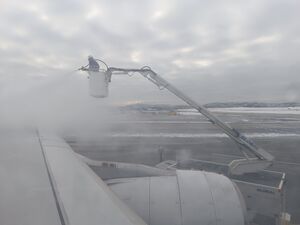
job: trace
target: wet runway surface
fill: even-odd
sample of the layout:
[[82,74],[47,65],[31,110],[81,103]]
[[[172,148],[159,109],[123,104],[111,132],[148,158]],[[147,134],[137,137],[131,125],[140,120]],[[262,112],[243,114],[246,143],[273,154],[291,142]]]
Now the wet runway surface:
[[[242,156],[237,146],[218,129],[212,125],[202,116],[190,115],[175,115],[140,113],[135,113],[130,119],[120,120],[116,120],[104,129],[98,132],[94,132],[93,137],[85,138],[80,138],[75,134],[70,133],[65,137],[74,150],[92,159],[118,161],[136,163],[143,163],[149,165],[155,165],[159,163],[160,159],[159,148],[164,148],[163,160],[189,159],[210,160],[222,163],[229,163],[232,159],[237,158]],[[300,223],[300,141],[300,115],[252,113],[217,113],[218,117],[227,122],[233,127],[241,131],[252,139],[255,143],[275,156],[275,161],[273,166],[268,169],[286,173],[286,211],[291,214],[293,223]]]

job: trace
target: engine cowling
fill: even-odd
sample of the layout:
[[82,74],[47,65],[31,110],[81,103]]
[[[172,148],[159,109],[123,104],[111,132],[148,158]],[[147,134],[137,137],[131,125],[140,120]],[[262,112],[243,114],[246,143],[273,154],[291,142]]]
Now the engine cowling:
[[147,177],[119,179],[109,180],[108,183],[113,192],[130,207],[150,225],[219,225],[239,225],[246,224],[246,213],[244,201],[236,185],[229,179],[222,175],[214,173],[201,171],[190,171],[178,170],[174,176]]

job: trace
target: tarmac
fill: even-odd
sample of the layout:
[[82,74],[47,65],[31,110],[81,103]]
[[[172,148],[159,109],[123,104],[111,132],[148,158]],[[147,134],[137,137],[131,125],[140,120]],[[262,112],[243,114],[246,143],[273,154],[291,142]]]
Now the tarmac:
[[[235,158],[243,157],[237,146],[218,129],[208,122],[203,116],[191,115],[169,115],[166,113],[148,113],[126,112],[132,114],[129,119],[120,120],[112,122],[110,126],[100,130],[94,133],[93,137],[89,139],[79,138],[76,133],[68,133],[65,137],[75,151],[92,159],[137,163],[142,163],[148,165],[155,165],[159,163],[161,156],[158,149],[163,149],[163,160],[205,160],[214,161],[225,165]],[[269,169],[275,171],[286,173],[286,211],[291,214],[293,224],[300,224],[300,148],[300,115],[296,114],[272,113],[261,113],[217,112],[217,116],[252,139],[256,144],[275,156],[275,160],[273,165]]]

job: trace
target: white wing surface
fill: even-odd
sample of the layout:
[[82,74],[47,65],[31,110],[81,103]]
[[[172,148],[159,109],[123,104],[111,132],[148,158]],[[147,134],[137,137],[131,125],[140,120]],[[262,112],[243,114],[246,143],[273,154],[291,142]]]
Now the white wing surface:
[[79,159],[67,143],[62,139],[51,136],[40,136],[35,133],[24,131],[15,133],[1,132],[0,139],[0,224],[11,225],[21,224],[26,225],[92,225],[96,224],[111,225],[145,225],[145,222],[116,197],[101,179],[85,164]]
[[145,225],[145,222],[132,211],[119,199],[115,196],[104,182],[83,162],[77,156],[70,147],[62,138],[41,136],[39,137],[42,150],[44,154],[46,162],[59,205],[64,222],[71,225],[97,225],[101,224],[106,225]]

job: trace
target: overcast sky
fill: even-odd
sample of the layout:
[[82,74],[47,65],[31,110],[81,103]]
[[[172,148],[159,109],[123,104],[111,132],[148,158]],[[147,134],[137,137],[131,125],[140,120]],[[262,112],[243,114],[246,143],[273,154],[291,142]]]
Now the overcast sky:
[[[203,103],[221,101],[264,101],[271,102],[300,101],[300,0],[262,0],[240,1],[185,0],[179,1],[148,0],[110,1],[66,0],[32,1],[0,0],[0,94],[5,94],[12,88],[25,86],[28,81],[46,79],[50,76],[63,75],[87,63],[87,55],[93,55],[106,61],[110,66],[135,67],[139,68],[144,65],[149,65],[158,73],[176,85],[198,101]],[[165,92],[161,93],[150,83],[137,76],[136,78],[114,77],[110,89],[112,102],[123,103],[144,101],[153,102],[172,102],[175,98]],[[87,79],[81,79],[85,74],[77,72],[74,77],[74,82],[79,80],[83,86],[87,85]]]

